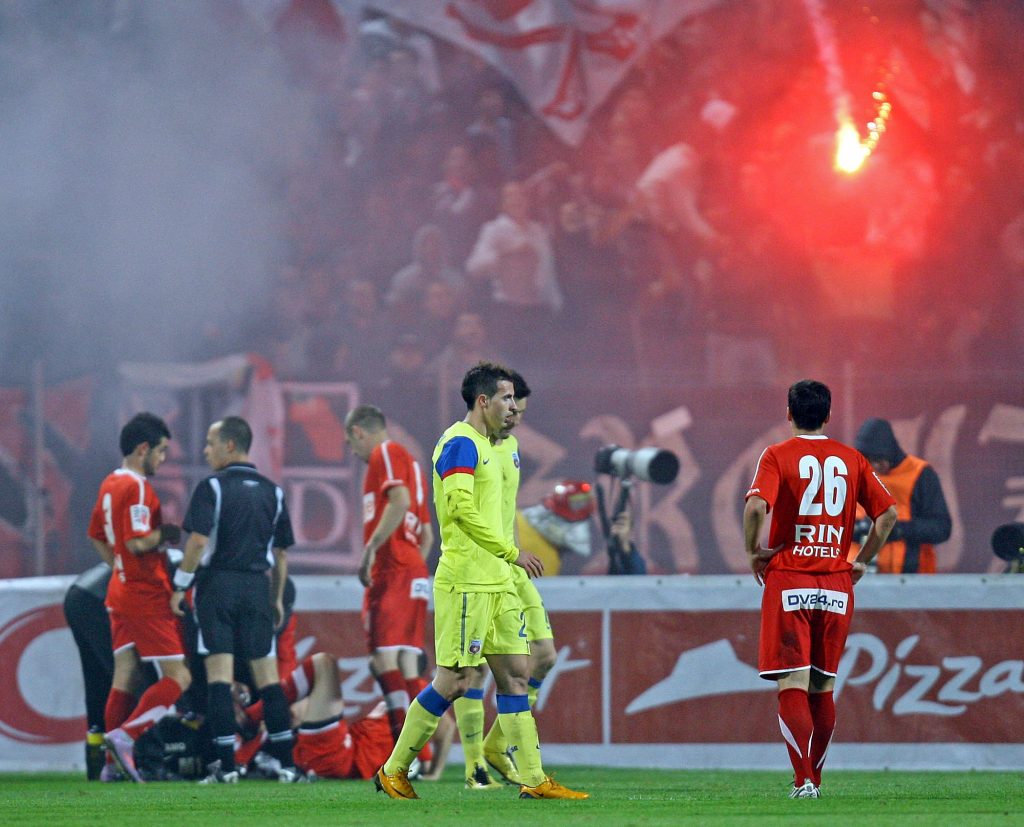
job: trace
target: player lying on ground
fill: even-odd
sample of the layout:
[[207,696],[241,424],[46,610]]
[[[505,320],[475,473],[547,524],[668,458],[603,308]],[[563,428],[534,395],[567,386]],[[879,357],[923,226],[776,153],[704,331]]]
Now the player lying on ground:
[[[296,766],[305,773],[321,778],[350,779],[370,779],[393,749],[394,741],[385,706],[381,702],[364,718],[350,723],[343,718],[344,704],[336,656],[321,652],[305,658],[281,683],[286,698],[300,718],[293,752]],[[434,741],[435,757],[429,766],[424,766],[425,777],[436,778],[442,768],[434,765],[447,755],[454,725],[449,719],[440,726]],[[258,702],[245,708],[244,717],[250,725],[262,721],[262,704]],[[255,750],[250,747],[250,753],[240,752],[236,759],[240,764],[250,759]]]

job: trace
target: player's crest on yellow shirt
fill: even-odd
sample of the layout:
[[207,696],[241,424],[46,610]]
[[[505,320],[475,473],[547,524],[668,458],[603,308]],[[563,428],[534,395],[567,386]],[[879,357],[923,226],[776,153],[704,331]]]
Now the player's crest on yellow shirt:
[[475,655],[479,654],[482,648],[482,641],[479,639],[471,639],[468,651],[470,655]]
[[520,459],[519,455],[517,451],[512,453],[512,458],[514,465],[517,469],[520,467]]

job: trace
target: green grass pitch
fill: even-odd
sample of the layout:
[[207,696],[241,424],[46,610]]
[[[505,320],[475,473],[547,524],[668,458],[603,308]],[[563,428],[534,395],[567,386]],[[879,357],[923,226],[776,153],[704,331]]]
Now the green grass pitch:
[[788,775],[778,772],[637,770],[575,766],[555,768],[555,775],[565,784],[590,791],[591,798],[583,802],[518,800],[515,787],[486,792],[464,790],[459,767],[451,768],[440,782],[416,782],[419,801],[393,801],[376,792],[371,782],[334,782],[294,785],[244,780],[237,786],[200,786],[189,782],[139,784],[87,782],[80,774],[0,774],[1,823],[41,825],[199,825],[402,825],[406,827],[437,825],[482,825],[494,827],[507,823],[535,825],[787,825],[796,817],[809,817],[819,824],[879,825],[890,824],[968,825],[1024,823],[1024,772],[827,772],[820,800],[788,800]]

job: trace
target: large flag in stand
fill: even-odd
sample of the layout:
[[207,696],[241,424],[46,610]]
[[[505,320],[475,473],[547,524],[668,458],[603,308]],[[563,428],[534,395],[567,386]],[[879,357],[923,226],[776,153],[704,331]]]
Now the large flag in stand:
[[582,143],[592,115],[648,49],[683,20],[718,4],[722,0],[367,0],[366,6],[412,24],[478,55],[509,79],[535,112],[561,140],[574,147]]

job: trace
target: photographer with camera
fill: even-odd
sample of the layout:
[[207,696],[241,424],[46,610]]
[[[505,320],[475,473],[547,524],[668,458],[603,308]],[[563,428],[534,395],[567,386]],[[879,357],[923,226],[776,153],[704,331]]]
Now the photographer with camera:
[[635,478],[644,481],[670,485],[675,479],[679,470],[679,459],[671,451],[652,447],[646,447],[631,451],[612,444],[600,448],[595,455],[595,472],[620,479],[620,490],[617,502],[610,519],[607,512],[604,492],[600,486],[595,486],[600,522],[606,539],[609,558],[609,574],[647,574],[646,564],[632,539],[633,516],[630,506],[630,497]]
[[[933,574],[937,571],[934,545],[947,541],[952,531],[952,522],[938,476],[932,466],[923,459],[906,454],[897,441],[890,423],[885,419],[871,418],[862,423],[853,444],[866,458],[897,502],[898,520],[877,557],[878,573],[907,574],[914,573]],[[867,535],[871,523],[863,517],[855,523],[853,536],[859,545]]]

